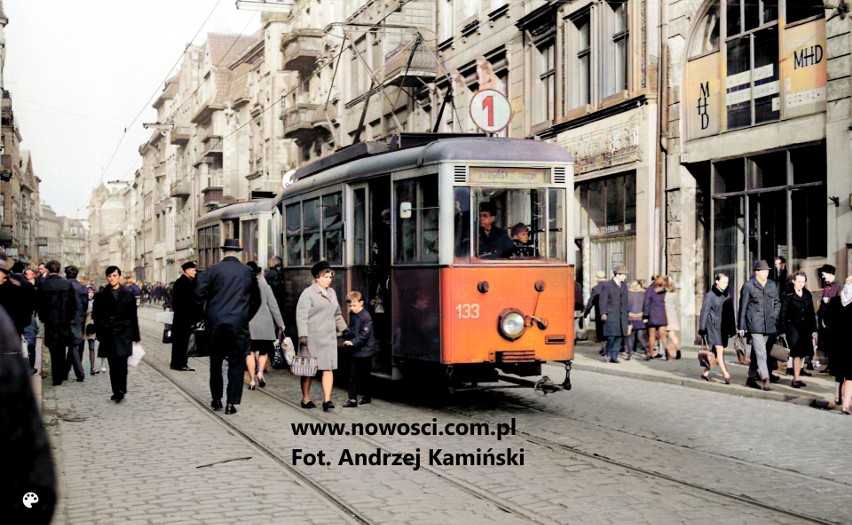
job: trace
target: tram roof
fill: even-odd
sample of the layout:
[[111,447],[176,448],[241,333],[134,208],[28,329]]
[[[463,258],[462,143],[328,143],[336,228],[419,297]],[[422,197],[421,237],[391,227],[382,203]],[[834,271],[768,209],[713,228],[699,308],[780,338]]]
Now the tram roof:
[[331,165],[326,169],[317,170],[313,169],[306,170],[308,175],[300,177],[298,171],[296,176],[297,180],[274,199],[273,205],[278,205],[286,195],[295,192],[300,193],[331,182],[344,182],[445,161],[471,162],[494,161],[498,162],[543,163],[557,162],[572,163],[574,159],[569,152],[560,146],[542,141],[493,137],[472,136],[462,137],[440,138],[429,143],[408,148],[392,150],[385,148],[366,148],[363,156],[350,161],[337,164],[324,160],[319,161]]
[[206,213],[197,220],[197,224],[200,224],[221,219],[235,218],[240,216],[260,213],[274,209],[273,197],[245,202],[240,202],[226,205]]

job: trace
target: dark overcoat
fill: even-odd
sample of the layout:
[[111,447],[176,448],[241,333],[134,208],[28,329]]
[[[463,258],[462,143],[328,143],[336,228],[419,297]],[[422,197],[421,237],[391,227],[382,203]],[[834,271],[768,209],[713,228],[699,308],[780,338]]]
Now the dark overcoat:
[[699,318],[699,331],[705,331],[710,345],[727,347],[728,338],[736,334],[736,324],[733,303],[730,296],[724,291],[720,290],[714,285],[711,290],[705,296],[702,305]]
[[600,310],[601,316],[607,315],[607,319],[604,322],[604,335],[607,337],[622,336],[627,336],[628,330],[628,317],[629,309],[627,285],[623,282],[620,285],[611,279],[604,283],[601,289],[600,298]]
[[781,295],[780,330],[784,333],[793,357],[808,357],[813,355],[814,351],[812,334],[818,331],[812,293],[804,287],[800,298],[792,288]]
[[244,354],[250,349],[250,339],[249,322],[259,309],[261,301],[257,280],[249,267],[241,263],[236,257],[226,256],[223,260],[210,266],[206,271],[199,274],[195,292],[196,302],[204,308],[205,316],[205,327],[209,335],[220,334],[226,332],[232,333],[235,338],[236,348],[228,350]]
[[738,329],[746,331],[751,334],[776,334],[780,308],[780,301],[777,287],[773,281],[768,280],[762,286],[754,275],[743,285],[741,290],[738,317]]
[[366,358],[371,357],[375,354],[376,344],[372,318],[370,314],[366,309],[362,309],[358,314],[351,313],[349,321],[350,323],[350,332],[353,336],[351,340],[354,352],[352,357],[359,358]]
[[71,326],[76,313],[77,305],[74,290],[70,282],[56,274],[48,274],[47,276],[36,281],[37,295],[37,306],[39,318],[43,323],[45,328],[44,343],[50,349],[59,349],[73,344],[73,337]]
[[196,280],[190,278],[185,275],[182,275],[174,282],[173,287],[171,307],[174,313],[172,328],[173,332],[189,333],[191,326],[201,320],[203,313],[197,303],[195,295],[196,289]]
[[106,286],[93,296],[92,320],[95,325],[97,339],[100,343],[98,353],[99,357],[129,357],[132,353],[132,343],[140,341],[140,336],[135,295],[126,287],[120,286],[115,297],[110,287]]
[[69,281],[75,293],[75,303],[76,307],[74,319],[71,326],[74,345],[79,345],[83,340],[86,312],[88,305],[88,291],[87,287],[75,279]]

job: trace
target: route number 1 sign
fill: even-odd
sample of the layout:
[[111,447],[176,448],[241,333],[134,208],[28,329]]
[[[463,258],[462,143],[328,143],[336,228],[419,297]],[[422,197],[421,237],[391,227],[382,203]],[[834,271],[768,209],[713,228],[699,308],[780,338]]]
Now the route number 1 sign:
[[496,133],[506,128],[511,120],[512,114],[511,107],[507,98],[504,94],[493,89],[486,89],[478,92],[472,97],[469,108],[470,115],[475,125],[483,131],[489,133]]

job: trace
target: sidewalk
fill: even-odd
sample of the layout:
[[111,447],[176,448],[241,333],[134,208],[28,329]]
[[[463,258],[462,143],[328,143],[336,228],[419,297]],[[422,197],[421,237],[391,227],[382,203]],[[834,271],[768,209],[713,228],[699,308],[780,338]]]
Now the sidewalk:
[[773,384],[770,392],[745,387],[748,367],[740,364],[736,361],[736,353],[732,348],[725,351],[725,359],[731,378],[731,385],[725,385],[718,366],[711,369],[710,376],[716,382],[707,382],[700,379],[703,368],[698,362],[697,355],[699,347],[683,347],[682,352],[682,359],[667,361],[663,359],[644,360],[644,354],[637,354],[629,361],[621,358],[619,363],[606,363],[599,354],[600,344],[591,342],[576,342],[574,369],[580,371],[587,371],[679,385],[692,388],[721,392],[739,396],[786,401],[808,406],[814,399],[834,400],[835,383],[833,376],[815,374],[811,377],[799,378],[808,386],[798,389],[791,388],[792,375],[785,375],[785,363],[780,363],[781,381]]

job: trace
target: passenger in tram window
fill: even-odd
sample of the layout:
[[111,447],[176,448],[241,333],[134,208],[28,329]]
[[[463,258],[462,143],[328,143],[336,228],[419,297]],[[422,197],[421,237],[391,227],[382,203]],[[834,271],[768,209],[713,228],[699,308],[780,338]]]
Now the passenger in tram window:
[[513,242],[513,248],[511,254],[511,258],[532,257],[539,257],[539,250],[530,238],[530,230],[528,226],[523,223],[518,223],[511,228],[511,235]]
[[504,258],[512,254],[513,244],[506,231],[498,226],[494,224],[496,220],[496,207],[494,203],[490,202],[481,202],[479,208],[480,227],[479,229],[478,254],[479,258],[491,259]]

